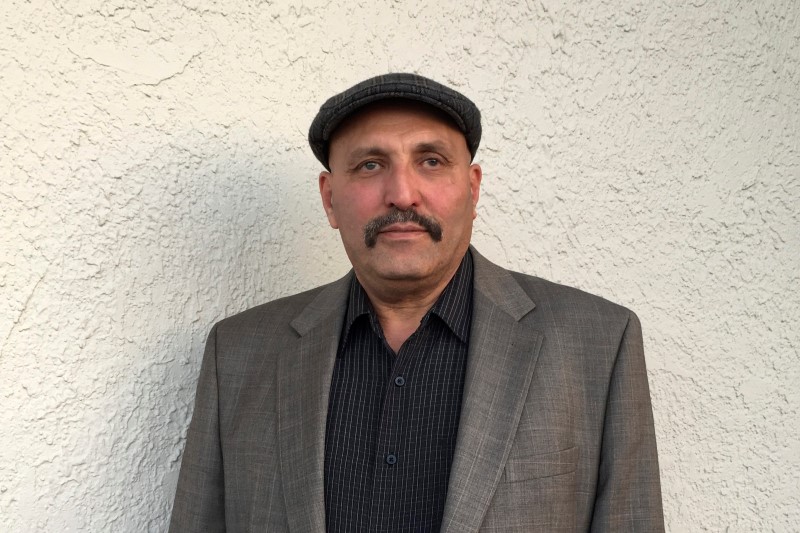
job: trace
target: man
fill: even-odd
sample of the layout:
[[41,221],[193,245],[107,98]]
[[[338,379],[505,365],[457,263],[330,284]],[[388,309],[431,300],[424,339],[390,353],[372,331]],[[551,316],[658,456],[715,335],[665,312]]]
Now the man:
[[322,202],[331,227],[338,229],[354,271],[332,284],[257,307],[217,323],[211,331],[205,353],[172,516],[171,531],[293,531],[297,532],[418,531],[474,532],[481,531],[663,531],[663,520],[655,439],[639,322],[632,312],[595,296],[495,266],[469,246],[482,175],[480,167],[472,162],[480,140],[480,113],[462,94],[418,75],[391,74],[364,81],[327,101],[311,125],[308,142],[325,169],[318,178]]

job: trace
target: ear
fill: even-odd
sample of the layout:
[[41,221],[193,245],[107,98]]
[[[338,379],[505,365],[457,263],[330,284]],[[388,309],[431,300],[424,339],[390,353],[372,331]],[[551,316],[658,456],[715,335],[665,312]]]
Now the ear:
[[326,213],[330,226],[335,229],[338,229],[338,224],[335,217],[332,204],[333,204],[331,182],[332,177],[330,172],[324,171],[319,174],[319,186],[323,207]]
[[482,178],[482,170],[479,164],[471,164],[469,168],[470,189],[471,193],[473,209],[473,220],[477,217],[476,207],[480,196],[480,186]]

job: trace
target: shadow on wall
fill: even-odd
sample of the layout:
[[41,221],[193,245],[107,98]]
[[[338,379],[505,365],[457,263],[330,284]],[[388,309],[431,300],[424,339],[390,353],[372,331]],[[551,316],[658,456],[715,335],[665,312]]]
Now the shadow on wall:
[[[299,235],[292,225],[312,215],[305,212],[291,212],[293,184],[306,177],[280,173],[274,150],[264,151],[254,135],[231,131],[237,145],[195,132],[156,149],[115,178],[100,176],[108,206],[101,210],[104,219],[97,230],[108,243],[102,257],[113,297],[107,306],[111,327],[101,344],[111,348],[110,354],[95,353],[93,366],[100,371],[96,381],[104,383],[89,426],[97,430],[87,450],[69,452],[75,456],[88,454],[91,464],[74,480],[81,489],[96,493],[109,504],[106,518],[89,508],[85,520],[91,529],[103,530],[108,524],[123,524],[122,530],[165,530],[169,516],[205,338],[214,321],[270,299],[303,283],[304,268],[292,254],[302,237],[320,240],[319,234]],[[75,496],[87,500],[87,494]]]

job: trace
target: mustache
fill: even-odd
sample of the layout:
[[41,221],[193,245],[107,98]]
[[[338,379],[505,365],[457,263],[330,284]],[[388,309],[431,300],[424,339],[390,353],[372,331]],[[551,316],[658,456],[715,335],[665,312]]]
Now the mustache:
[[404,210],[400,210],[395,207],[388,213],[373,219],[364,226],[364,240],[367,247],[371,248],[375,246],[379,232],[384,228],[392,224],[409,222],[417,224],[424,228],[429,234],[434,242],[439,242],[442,238],[442,228],[434,219],[420,214],[413,209]]

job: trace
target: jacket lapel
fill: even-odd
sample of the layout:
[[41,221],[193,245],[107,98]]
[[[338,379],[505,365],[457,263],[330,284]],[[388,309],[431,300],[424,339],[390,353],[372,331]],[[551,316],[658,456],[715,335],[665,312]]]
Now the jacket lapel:
[[509,453],[531,381],[543,334],[520,322],[536,306],[507,271],[494,265],[472,249],[475,264],[473,318],[458,439],[449,482],[448,493],[441,532],[464,533],[478,531],[495,491]]
[[299,335],[297,352],[282,354],[279,360],[278,397],[280,457],[281,477],[284,489],[288,524],[291,532],[325,532],[324,493],[324,442],[330,383],[336,356],[351,275],[349,275],[325,287],[317,296],[290,324]]

